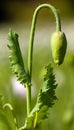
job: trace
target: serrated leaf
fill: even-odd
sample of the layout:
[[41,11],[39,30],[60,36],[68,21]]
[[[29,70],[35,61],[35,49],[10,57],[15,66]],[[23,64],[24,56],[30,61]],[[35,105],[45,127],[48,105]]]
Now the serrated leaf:
[[45,67],[46,73],[44,75],[44,80],[42,88],[41,88],[38,96],[37,103],[38,103],[40,108],[44,105],[48,107],[52,107],[54,104],[54,100],[58,99],[57,98],[55,95],[55,90],[57,86],[56,82],[55,84],[56,80],[55,82],[55,77],[53,73],[53,67],[52,69],[51,64],[49,64],[49,65]]
[[32,111],[30,113],[26,120],[25,125],[22,130],[30,130],[37,129],[37,128],[41,122],[42,120],[47,119],[48,116],[47,115],[49,108],[53,106],[54,104],[54,102],[57,98],[55,94],[55,90],[57,86],[55,79],[55,75],[53,73],[53,67],[52,69],[51,64],[47,65],[45,68],[45,72],[43,80],[44,80],[42,87],[40,90],[38,95],[36,104]]
[[22,56],[19,44],[18,39],[18,34],[14,32],[12,32],[11,29],[8,35],[9,45],[8,43],[9,53],[9,58],[10,66],[12,70],[12,72],[16,75],[17,79],[21,82],[19,83],[26,84],[26,83],[29,84],[30,83],[29,76],[26,72],[24,68],[24,65]]

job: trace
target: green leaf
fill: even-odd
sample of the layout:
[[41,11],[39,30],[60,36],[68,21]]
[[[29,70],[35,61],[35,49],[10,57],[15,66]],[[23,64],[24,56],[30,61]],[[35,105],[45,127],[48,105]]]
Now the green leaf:
[[46,71],[46,73],[44,75],[44,82],[42,88],[40,89],[40,93],[39,93],[37,101],[39,105],[40,104],[39,106],[40,108],[44,105],[48,107],[52,107],[54,104],[54,100],[58,99],[57,98],[55,95],[55,90],[57,86],[56,82],[55,84],[56,80],[55,82],[55,77],[53,73],[53,67],[52,69],[51,64],[49,64],[49,65],[45,67]]
[[22,56],[19,44],[18,39],[18,34],[14,32],[12,32],[11,29],[8,35],[9,45],[8,43],[9,53],[9,58],[10,66],[12,70],[12,72],[16,75],[17,79],[21,82],[19,83],[25,84],[29,84],[30,83],[30,79],[28,74],[26,72],[24,68],[24,65]]
[[45,68],[45,72],[43,80],[44,80],[42,87],[39,92],[37,99],[36,105],[35,106],[31,112],[26,120],[25,125],[22,130],[30,130],[37,129],[37,128],[41,122],[42,120],[47,119],[48,115],[47,117],[48,113],[47,115],[49,108],[51,108],[54,104],[54,102],[57,98],[55,94],[55,90],[57,86],[55,79],[55,77],[53,73],[53,67],[52,69],[51,64],[47,65]]

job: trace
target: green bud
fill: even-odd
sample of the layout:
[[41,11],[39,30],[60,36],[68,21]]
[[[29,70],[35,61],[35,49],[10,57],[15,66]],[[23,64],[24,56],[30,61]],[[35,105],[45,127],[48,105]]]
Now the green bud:
[[51,44],[52,54],[54,61],[55,64],[59,65],[63,63],[64,58],[66,51],[67,46],[67,42],[66,37],[64,33],[60,31],[54,33],[53,34],[51,38]]

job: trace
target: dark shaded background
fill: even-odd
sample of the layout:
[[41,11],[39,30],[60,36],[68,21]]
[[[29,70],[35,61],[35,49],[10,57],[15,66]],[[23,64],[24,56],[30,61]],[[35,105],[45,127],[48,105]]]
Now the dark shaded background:
[[63,1],[59,0],[38,0],[40,1],[36,0],[0,0],[0,22],[3,22],[13,20],[18,18],[18,17],[22,19],[22,21],[24,16],[22,15],[27,15],[29,17],[32,11],[33,10],[34,10],[36,6],[42,3],[50,3],[54,5],[56,6],[54,7],[60,8],[61,11],[63,16],[66,17],[74,17],[73,13],[74,11],[74,0],[61,0]]

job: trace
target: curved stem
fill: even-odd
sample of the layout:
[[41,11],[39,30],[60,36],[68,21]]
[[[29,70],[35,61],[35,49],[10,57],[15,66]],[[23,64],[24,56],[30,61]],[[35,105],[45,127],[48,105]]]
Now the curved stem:
[[54,7],[49,4],[43,4],[39,6],[38,6],[34,13],[32,23],[30,35],[29,47],[28,60],[28,72],[30,76],[31,79],[32,75],[32,63],[33,57],[32,59],[33,53],[33,44],[34,40],[35,30],[37,18],[39,12],[42,8],[46,8],[51,9],[51,10],[53,13],[55,17],[56,21],[56,31],[61,31],[61,22],[60,17],[58,12]]
[[[61,22],[60,17],[58,12],[54,7],[49,4],[43,4],[39,6],[38,6],[35,11],[33,17],[31,28],[30,37],[29,46],[28,59],[28,73],[30,77],[30,81],[31,81],[32,75],[32,69],[33,55],[33,44],[34,40],[35,30],[37,18],[39,12],[42,8],[46,8],[51,9],[51,10],[53,13],[55,17],[56,21],[56,31],[61,31]],[[28,111],[27,114],[31,113],[30,112],[31,97],[31,87],[30,89],[31,86],[27,88],[28,93],[27,91],[28,94],[27,99],[27,110],[29,106],[29,110],[26,111]]]

